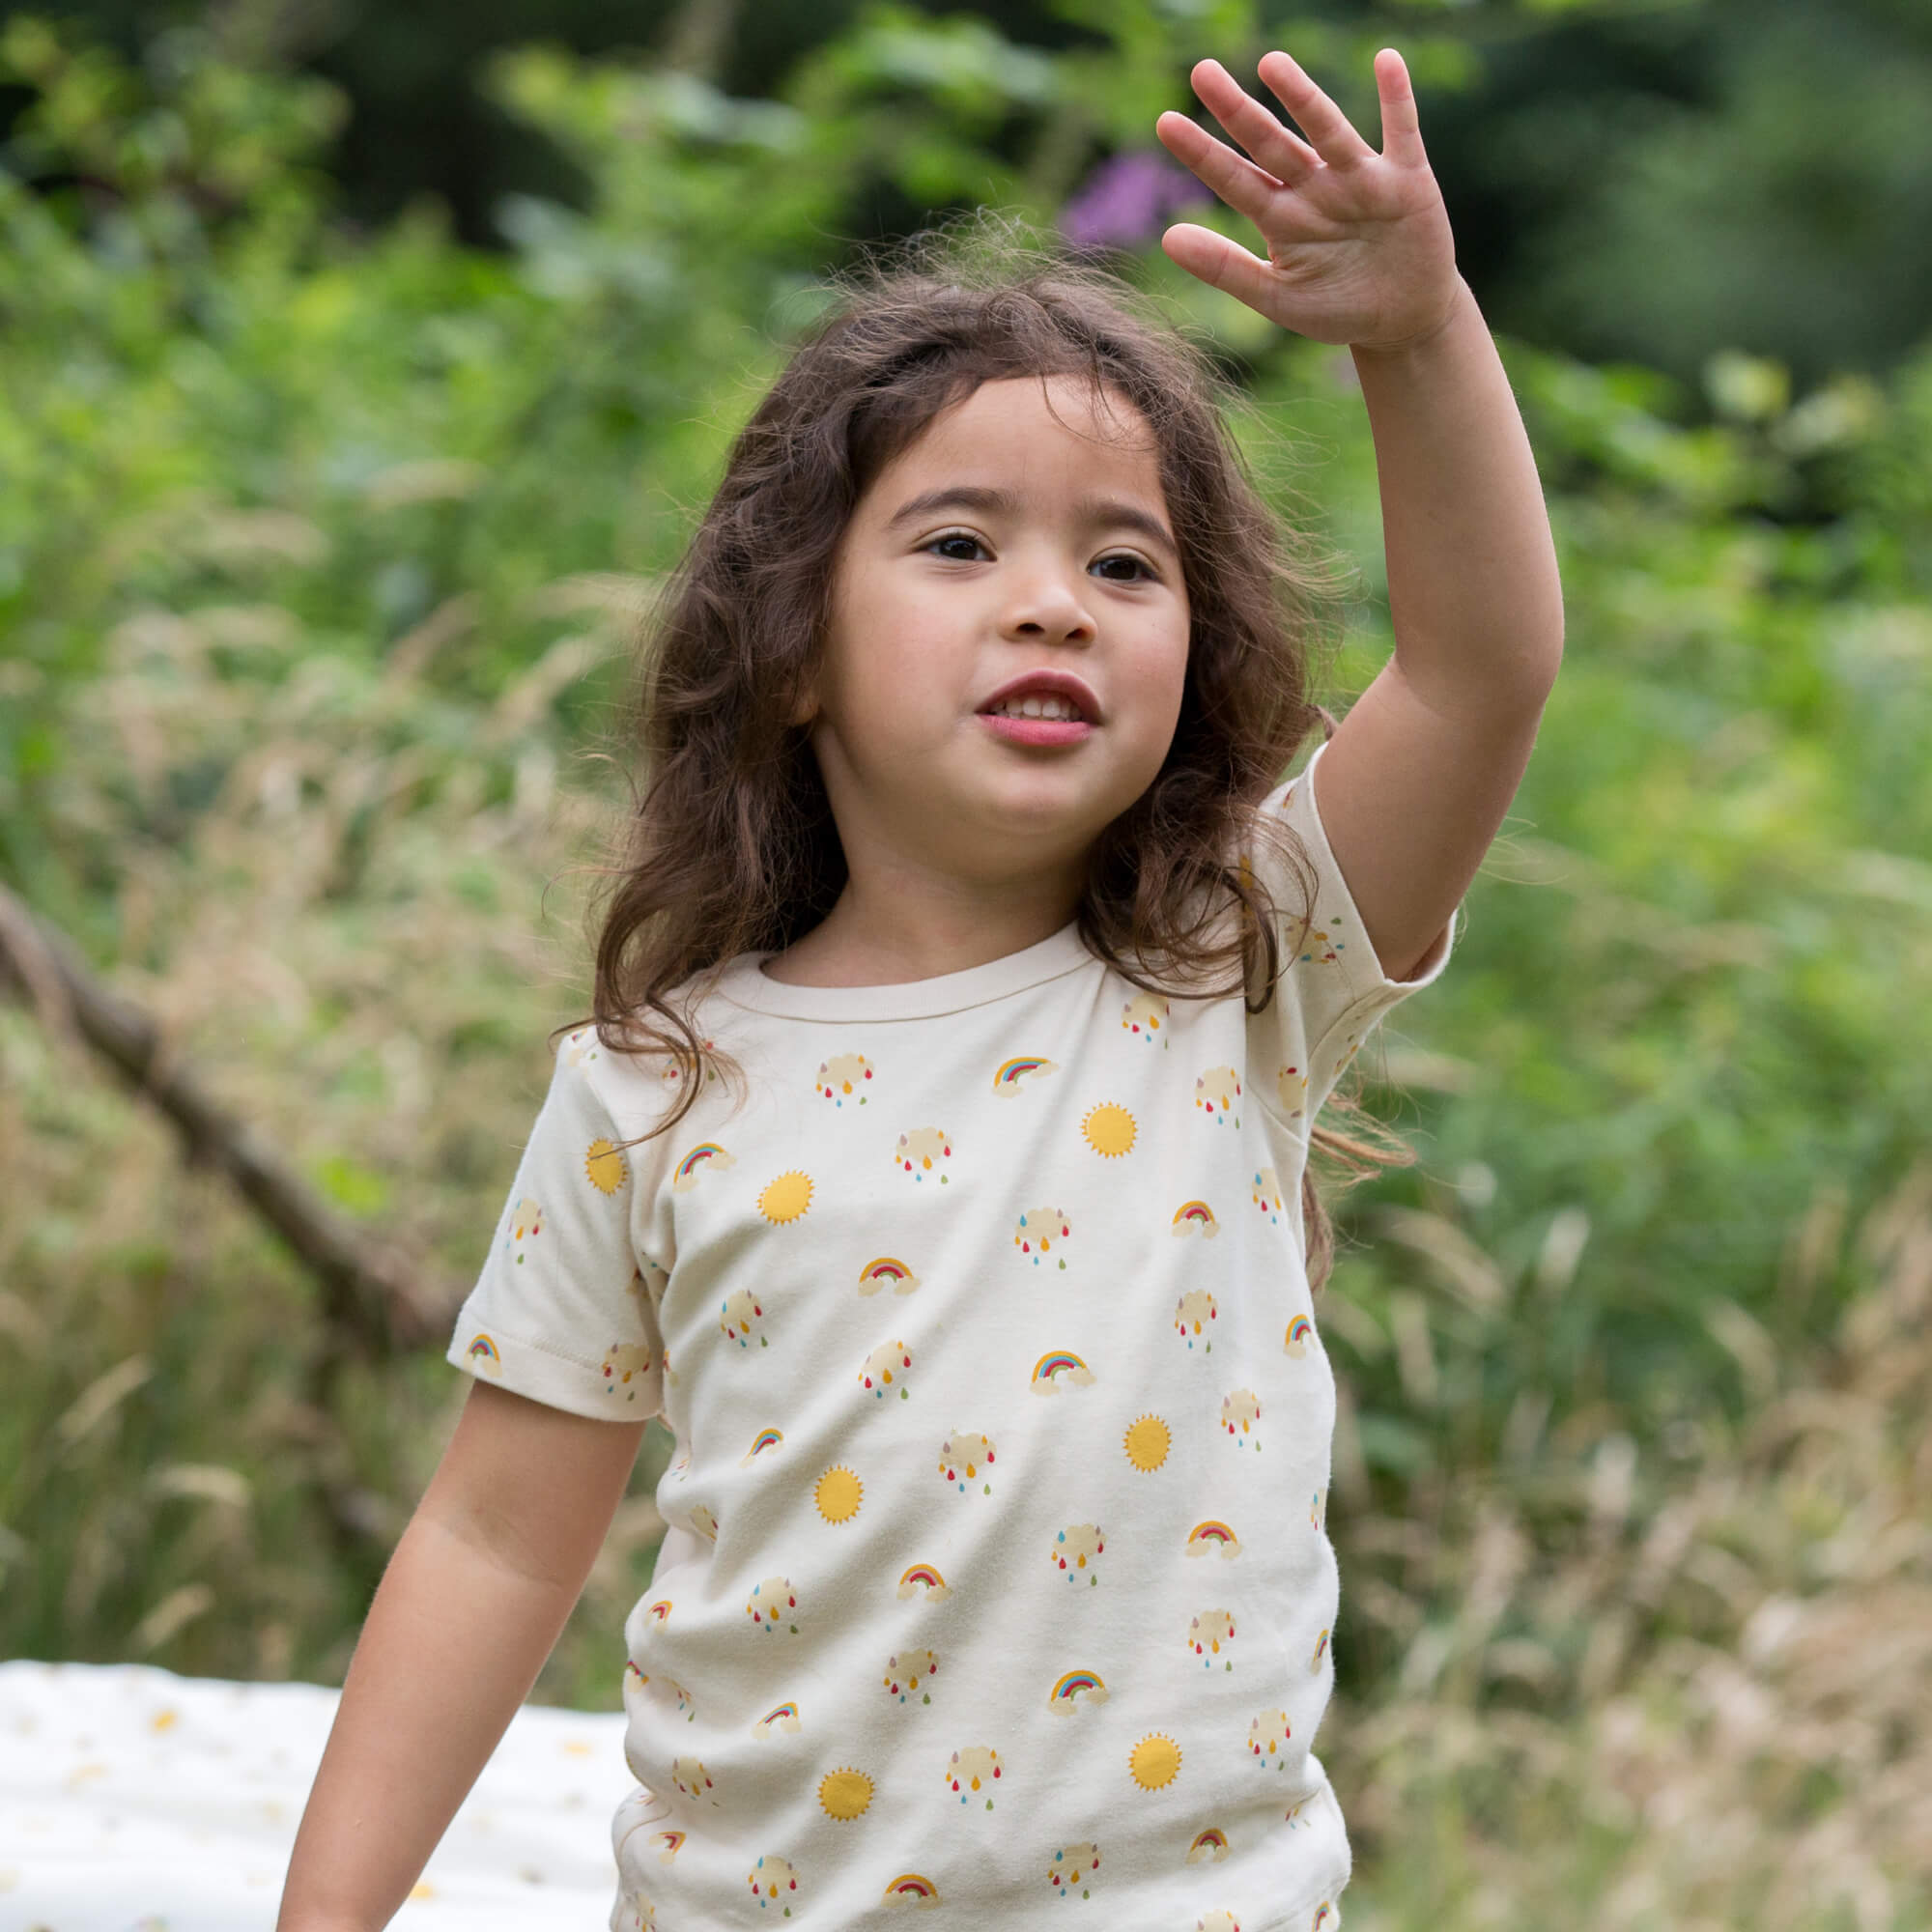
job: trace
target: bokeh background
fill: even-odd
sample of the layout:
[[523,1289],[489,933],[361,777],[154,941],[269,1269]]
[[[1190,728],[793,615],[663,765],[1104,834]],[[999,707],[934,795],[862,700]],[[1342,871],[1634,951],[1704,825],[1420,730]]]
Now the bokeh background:
[[[12,12],[0,48],[0,1652],[339,1684],[364,1609],[468,1387],[440,1359],[548,1080],[547,1029],[588,1011],[587,867],[629,797],[618,733],[638,619],[720,474],[725,446],[855,247],[989,203],[1093,248],[1200,335],[1257,406],[1242,434],[1257,468],[1357,566],[1352,625],[1326,701],[1345,709],[1389,652],[1372,452],[1346,355],[1288,336],[1168,264],[1156,236],[1178,214],[1242,236],[1152,138],[1204,54],[1240,74],[1285,45],[1376,135],[1372,52],[1404,50],[1467,274],[1500,340],[1545,476],[1568,590],[1568,654],[1532,767],[1469,900],[1455,970],[1384,1032],[1365,1097],[1418,1160],[1332,1198],[1346,1246],[1321,1315],[1344,1395],[1330,1520],[1345,1577],[1336,1700],[1320,1740],[1357,1844],[1351,1928],[1932,1925],[1932,16],[1919,0],[1066,0],[952,9],[849,0],[100,4]],[[622,1616],[650,1576],[668,1437],[654,1427],[610,1542],[536,1698],[617,1710]]]

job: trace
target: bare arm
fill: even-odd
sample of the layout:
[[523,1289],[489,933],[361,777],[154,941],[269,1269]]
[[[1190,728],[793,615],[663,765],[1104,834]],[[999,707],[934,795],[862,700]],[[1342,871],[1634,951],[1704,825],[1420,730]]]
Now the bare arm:
[[379,1932],[398,1911],[533,1683],[577,1601],[625,1489],[646,1425],[589,1421],[479,1381],[471,1389],[452,1439],[389,1564],[365,1622],[293,1851],[277,1923],[278,1932]]
[[1302,131],[1287,129],[1212,60],[1194,68],[1195,91],[1252,160],[1172,111],[1156,121],[1160,140],[1233,208],[1255,221],[1268,246],[1264,259],[1207,228],[1181,223],[1164,233],[1163,247],[1180,267],[1301,335],[1350,347],[1370,418],[1380,482],[1395,656],[1348,713],[1321,760],[1316,805],[1378,959],[1392,980],[1412,979],[1469,883],[1514,798],[1560,664],[1564,628],[1556,559],[1532,454],[1504,371],[1471,293],[1457,271],[1448,216],[1424,151],[1410,79],[1398,52],[1384,47],[1374,61],[1385,145],[1378,156],[1292,56],[1271,49],[1257,68]]
[[1424,341],[1386,351],[1352,351],[1377,450],[1395,654],[1345,717],[1322,759],[1317,807],[1372,942],[1390,978],[1410,978],[1466,891],[1520,783],[1560,663],[1564,630],[1558,566],[1534,459],[1502,364],[1473,297],[1463,283],[1446,325]]

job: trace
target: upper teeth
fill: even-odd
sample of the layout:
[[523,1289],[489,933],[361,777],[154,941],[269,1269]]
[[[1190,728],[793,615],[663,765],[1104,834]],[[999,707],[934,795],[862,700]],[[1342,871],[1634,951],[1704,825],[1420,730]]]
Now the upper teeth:
[[1033,718],[1048,717],[1070,720],[1079,718],[1078,708],[1064,697],[1030,695],[1026,696],[1008,699],[995,708],[995,715],[1021,716]]

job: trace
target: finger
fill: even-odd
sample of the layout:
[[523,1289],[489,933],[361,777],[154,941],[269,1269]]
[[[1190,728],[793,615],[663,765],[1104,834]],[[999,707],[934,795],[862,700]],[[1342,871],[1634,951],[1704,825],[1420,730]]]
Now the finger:
[[1264,169],[1286,184],[1295,182],[1321,165],[1320,155],[1278,119],[1264,104],[1255,99],[1217,62],[1210,59],[1198,62],[1189,76],[1197,94],[1228,133]]
[[1401,54],[1393,48],[1383,48],[1376,55],[1375,66],[1380,110],[1383,158],[1405,165],[1426,165],[1427,159],[1420,132],[1418,113],[1410,80]]
[[1180,114],[1169,110],[1157,119],[1155,131],[1165,146],[1232,208],[1260,226],[1285,189],[1281,182]]
[[1182,223],[1168,228],[1161,237],[1162,248],[1177,265],[1208,284],[1265,313],[1265,292],[1270,288],[1270,266],[1226,238],[1196,224]]
[[1264,56],[1257,69],[1263,79],[1283,102],[1322,160],[1331,165],[1345,165],[1372,157],[1374,153],[1338,107],[1290,56],[1277,49]]

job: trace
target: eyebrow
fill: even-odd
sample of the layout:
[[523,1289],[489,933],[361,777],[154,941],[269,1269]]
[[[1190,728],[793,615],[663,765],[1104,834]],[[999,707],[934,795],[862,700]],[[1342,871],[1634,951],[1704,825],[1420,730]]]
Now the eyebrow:
[[[956,484],[924,493],[904,503],[886,524],[888,531],[939,511],[954,508],[1017,517],[1023,507],[1018,497],[1008,490]],[[1088,497],[1073,506],[1088,526],[1126,526],[1143,534],[1178,560],[1178,548],[1166,526],[1148,512],[1127,501],[1116,497]]]

